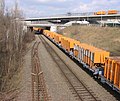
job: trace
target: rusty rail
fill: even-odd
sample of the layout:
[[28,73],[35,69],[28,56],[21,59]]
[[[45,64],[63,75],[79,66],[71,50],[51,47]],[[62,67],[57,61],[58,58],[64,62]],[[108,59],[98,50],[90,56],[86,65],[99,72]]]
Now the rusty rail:
[[40,43],[41,42],[35,42],[32,48],[31,53],[31,61],[32,69],[31,73],[32,85],[32,101],[49,101],[49,97],[47,92],[47,88],[46,87],[44,78],[43,73],[40,66],[40,60],[38,54],[38,47]]

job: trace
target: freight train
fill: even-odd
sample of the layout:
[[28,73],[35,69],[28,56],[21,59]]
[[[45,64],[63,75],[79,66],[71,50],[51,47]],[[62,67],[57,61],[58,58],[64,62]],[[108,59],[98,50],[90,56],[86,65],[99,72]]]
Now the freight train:
[[85,43],[81,43],[81,42],[74,39],[69,38],[57,33],[49,31],[50,30],[42,30],[44,35],[60,48],[66,53],[73,59],[74,59],[79,62],[79,63],[83,65],[84,68],[89,70],[93,73],[92,74],[97,76],[100,81],[104,84],[105,83],[112,87],[113,89],[120,93],[120,57],[110,57],[110,52],[103,50],[87,44]]

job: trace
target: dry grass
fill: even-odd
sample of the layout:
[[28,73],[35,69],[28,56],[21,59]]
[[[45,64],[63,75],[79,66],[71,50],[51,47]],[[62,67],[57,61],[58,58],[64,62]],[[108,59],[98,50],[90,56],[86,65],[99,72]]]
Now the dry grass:
[[119,55],[120,57],[120,28],[107,27],[103,27],[87,26],[71,26],[66,28],[62,31],[63,35],[79,40],[81,42],[89,44],[97,47],[111,52],[111,55]]

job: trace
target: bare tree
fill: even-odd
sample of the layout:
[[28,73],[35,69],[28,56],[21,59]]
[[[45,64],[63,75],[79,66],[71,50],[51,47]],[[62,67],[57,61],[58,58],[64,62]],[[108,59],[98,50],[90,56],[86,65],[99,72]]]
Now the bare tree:
[[0,14],[3,15],[4,14],[5,6],[5,1],[4,0],[0,0]]
[[[10,10],[9,9],[5,11],[5,4],[4,0],[0,0],[0,33],[0,92],[7,92],[11,90],[16,89],[16,87],[19,85],[14,85],[14,82],[12,82],[12,79],[14,79],[14,77],[21,69],[23,62],[23,55],[25,47],[26,43],[25,39],[29,38],[29,35],[32,37],[34,37],[29,34],[28,34],[23,31],[24,24],[20,19],[23,17],[21,11],[18,7],[18,3],[16,2],[15,1],[15,5],[14,9]],[[30,39],[32,39],[31,37]],[[11,85],[13,86],[10,86]]]

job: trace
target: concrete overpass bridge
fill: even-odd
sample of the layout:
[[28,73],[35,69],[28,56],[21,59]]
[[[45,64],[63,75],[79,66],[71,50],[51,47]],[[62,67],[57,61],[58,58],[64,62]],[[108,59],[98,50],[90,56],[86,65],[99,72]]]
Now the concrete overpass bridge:
[[[27,18],[23,20],[30,23],[27,23],[27,26],[30,27],[41,27],[47,29],[54,29],[63,28],[70,25],[65,24],[68,23],[78,21],[87,21],[91,24],[105,24],[109,23],[108,24],[116,23],[120,25],[120,12],[119,10],[117,14],[111,14],[107,15],[109,14],[101,15],[94,15],[94,12],[82,13],[72,13],[64,14],[53,16],[42,17],[36,18]],[[80,22],[79,22],[80,24],[82,23]],[[114,25],[116,24],[112,24]]]
[[53,16],[42,17],[36,18],[26,18],[25,21],[48,21],[55,22],[59,23],[60,21],[60,23],[64,22],[62,23],[70,21],[79,20],[80,21],[81,19],[81,21],[85,19],[86,21],[90,21],[94,20],[98,21],[110,19],[120,19],[120,10],[117,14],[113,14],[107,15],[108,14],[104,15],[94,15],[94,12],[82,13],[76,13],[64,14]]

